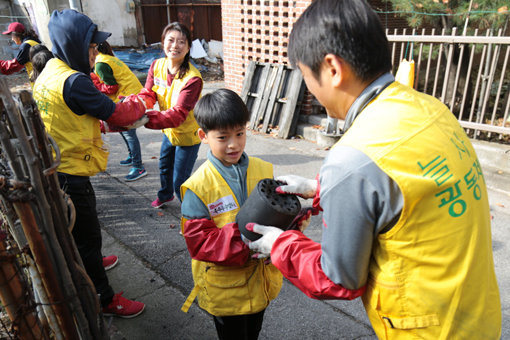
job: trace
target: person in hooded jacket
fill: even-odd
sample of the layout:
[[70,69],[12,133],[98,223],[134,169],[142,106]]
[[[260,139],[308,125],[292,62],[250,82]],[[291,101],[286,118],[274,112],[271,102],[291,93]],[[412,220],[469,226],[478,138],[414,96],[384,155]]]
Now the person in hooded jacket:
[[0,73],[7,75],[20,71],[25,68],[30,78],[32,74],[32,65],[30,61],[29,53],[30,47],[41,43],[36,33],[31,29],[26,29],[24,25],[18,22],[12,22],[2,34],[7,35],[11,35],[11,39],[15,44],[20,45],[18,52],[15,58],[11,60],[0,60]]
[[97,45],[107,39],[112,33],[98,31],[97,26],[85,15],[73,10],[65,10],[52,12],[48,26],[54,58],[49,60],[34,83],[33,94],[48,134],[56,141],[60,150],[61,162],[57,169],[60,186],[71,197],[76,211],[76,220],[72,234],[86,270],[99,295],[104,314],[127,318],[134,317],[142,313],[145,307],[143,303],[126,299],[119,293],[115,294],[108,281],[105,269],[117,263],[117,256],[111,256],[104,259],[101,252],[102,240],[101,231],[96,209],[96,198],[89,177],[106,169],[108,153],[101,138],[100,119],[111,125],[122,127],[129,125],[137,121],[144,115],[145,107],[142,101],[134,95],[128,97],[121,103],[116,103],[96,89],[90,77],[91,70],[94,66],[97,53]]

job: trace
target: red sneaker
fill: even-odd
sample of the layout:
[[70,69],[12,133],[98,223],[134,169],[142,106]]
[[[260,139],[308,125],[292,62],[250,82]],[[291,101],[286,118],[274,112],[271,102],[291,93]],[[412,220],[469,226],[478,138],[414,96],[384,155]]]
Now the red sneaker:
[[103,266],[105,270],[109,270],[116,266],[118,263],[118,257],[114,255],[110,255],[112,256],[103,256],[102,260],[103,262]]
[[155,208],[161,208],[164,204],[173,200],[175,196],[171,196],[173,197],[169,199],[164,201],[160,201],[159,198],[156,198],[151,204],[152,207]]
[[131,318],[135,317],[139,315],[143,312],[145,308],[145,304],[137,301],[127,299],[122,297],[123,291],[114,295],[112,301],[107,307],[103,307],[103,312],[104,316],[114,316],[124,318]]

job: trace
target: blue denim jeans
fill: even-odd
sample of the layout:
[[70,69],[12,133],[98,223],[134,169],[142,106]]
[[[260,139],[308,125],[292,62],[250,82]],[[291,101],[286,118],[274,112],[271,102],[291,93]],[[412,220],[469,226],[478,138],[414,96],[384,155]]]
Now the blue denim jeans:
[[143,168],[140,144],[136,133],[136,129],[131,129],[126,131],[120,132],[120,133],[126,144],[129,152],[129,155],[132,159],[132,167],[137,168]]
[[163,140],[161,146],[159,163],[161,187],[159,190],[157,195],[160,201],[166,201],[172,198],[174,191],[179,201],[181,201],[180,190],[180,186],[190,177],[193,167],[198,155],[200,144],[198,144],[191,146],[173,146],[165,134],[163,136]]

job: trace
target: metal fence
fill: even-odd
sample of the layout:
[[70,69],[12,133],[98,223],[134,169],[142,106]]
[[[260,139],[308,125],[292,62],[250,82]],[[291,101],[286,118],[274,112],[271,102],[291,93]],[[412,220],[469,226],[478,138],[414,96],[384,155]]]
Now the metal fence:
[[405,29],[400,35],[396,29],[391,35],[387,30],[387,36],[392,48],[392,60],[394,67],[394,74],[402,59],[414,60],[415,66],[415,77],[414,88],[438,98],[449,107],[472,138],[494,141],[510,142],[510,72],[508,72],[510,49],[510,37],[502,36],[503,30],[497,32],[487,31],[484,35],[480,35],[477,29],[472,36],[458,35],[455,28],[450,34],[446,34],[444,30],[438,36],[434,29],[427,35],[424,29],[418,33],[414,29],[411,34],[407,34]]

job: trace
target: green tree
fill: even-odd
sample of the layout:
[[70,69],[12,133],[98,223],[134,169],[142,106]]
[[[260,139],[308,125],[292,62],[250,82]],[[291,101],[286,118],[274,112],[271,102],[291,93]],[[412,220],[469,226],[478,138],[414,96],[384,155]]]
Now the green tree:
[[416,28],[426,24],[431,25],[437,28],[444,28],[448,30],[454,27],[458,27],[461,33],[467,18],[469,17],[468,31],[476,28],[483,29],[493,28],[494,29],[506,27],[507,22],[510,15],[508,0],[383,0],[392,4],[394,10],[398,15],[406,18],[410,26]]

